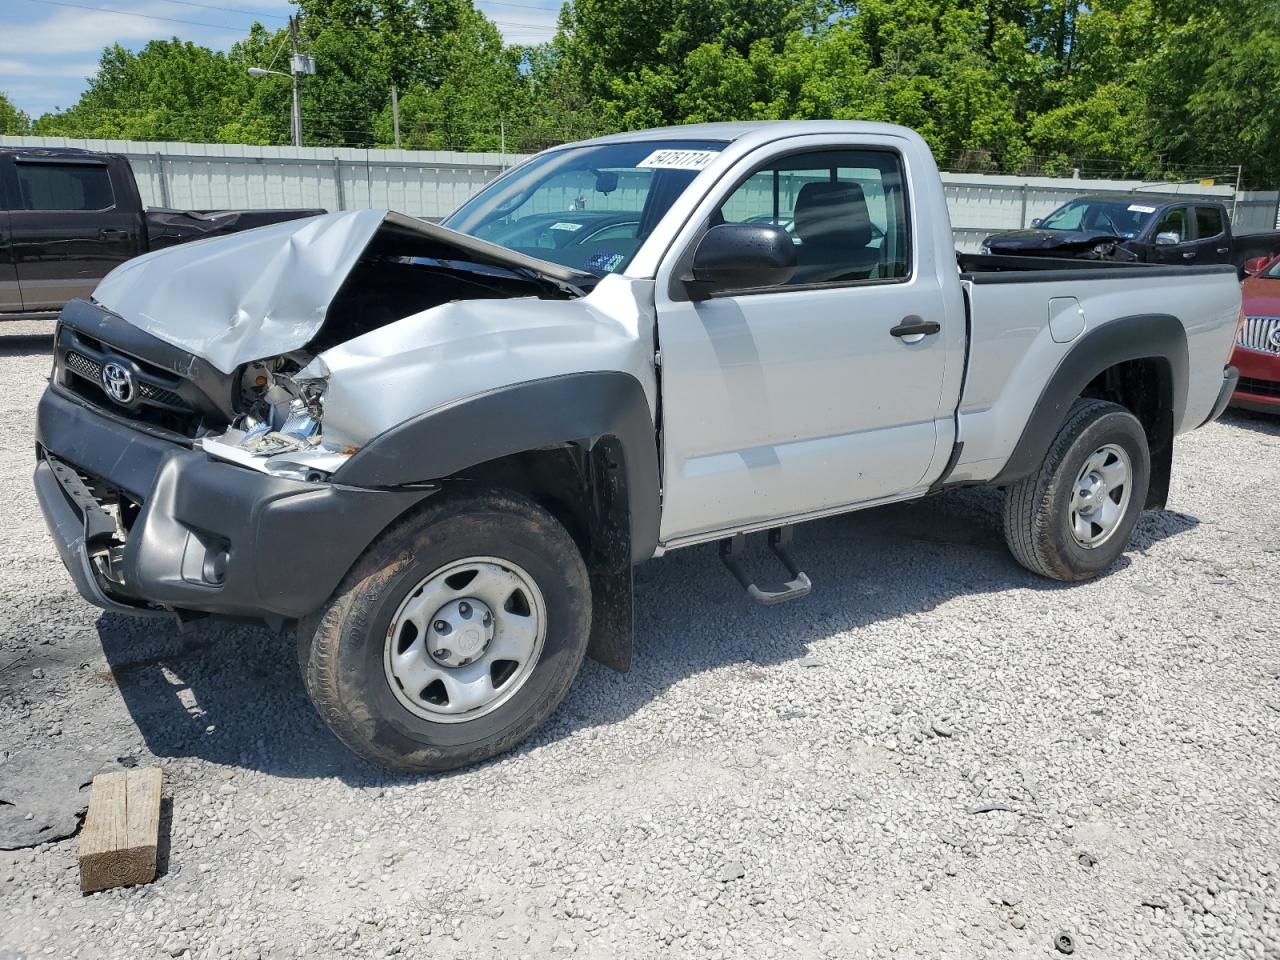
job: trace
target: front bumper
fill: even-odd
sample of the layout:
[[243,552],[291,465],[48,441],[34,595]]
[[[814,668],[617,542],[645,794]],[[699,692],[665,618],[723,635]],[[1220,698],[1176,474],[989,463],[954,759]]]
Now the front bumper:
[[1269,412],[1280,412],[1280,355],[1237,346],[1230,361],[1239,369],[1240,379],[1231,402],[1233,406]]
[[203,613],[276,622],[304,616],[322,607],[365,547],[396,517],[434,492],[433,488],[378,490],[283,479],[213,459],[201,451],[145,434],[50,387],[38,407],[35,485],[41,509],[60,556],[84,599],[105,609],[131,613]]

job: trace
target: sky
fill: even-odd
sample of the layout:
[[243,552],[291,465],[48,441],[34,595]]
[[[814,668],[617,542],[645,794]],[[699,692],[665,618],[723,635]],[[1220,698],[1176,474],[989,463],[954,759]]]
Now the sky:
[[[284,25],[293,6],[286,0],[0,0],[0,92],[5,92],[17,107],[33,117],[54,109],[73,105],[86,85],[86,78],[94,73],[103,48],[117,42],[130,49],[139,49],[150,40],[176,37],[225,51],[257,20],[272,29]],[[495,22],[508,42],[535,43],[551,39],[558,14],[560,0],[476,0],[476,6]]]

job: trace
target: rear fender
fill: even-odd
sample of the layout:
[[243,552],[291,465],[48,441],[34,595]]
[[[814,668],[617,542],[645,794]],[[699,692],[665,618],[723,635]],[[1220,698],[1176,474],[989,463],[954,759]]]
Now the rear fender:
[[[1157,433],[1168,432],[1171,442],[1173,425],[1181,422],[1186,403],[1189,369],[1187,337],[1182,322],[1176,317],[1166,314],[1146,314],[1120,318],[1096,327],[1084,336],[1062,360],[1043,389],[1008,461],[993,482],[999,485],[1011,484],[1034,473],[1043,461],[1072,404],[1093,381],[1110,368],[1127,361],[1154,358],[1164,359],[1169,373],[1169,383],[1161,399],[1154,427]],[[1167,459],[1171,451],[1171,444],[1153,444],[1155,455]],[[1153,490],[1157,500],[1164,498],[1160,491]]]

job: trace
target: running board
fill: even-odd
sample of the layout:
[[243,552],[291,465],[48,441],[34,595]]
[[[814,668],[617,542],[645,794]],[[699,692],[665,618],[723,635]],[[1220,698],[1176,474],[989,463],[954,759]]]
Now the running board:
[[811,590],[811,583],[806,574],[800,571],[787,549],[792,539],[792,525],[771,529],[768,533],[768,542],[771,549],[789,573],[791,579],[777,588],[761,588],[751,581],[742,564],[746,538],[744,534],[736,534],[719,542],[720,559],[751,598],[763,605],[775,605],[807,596]]

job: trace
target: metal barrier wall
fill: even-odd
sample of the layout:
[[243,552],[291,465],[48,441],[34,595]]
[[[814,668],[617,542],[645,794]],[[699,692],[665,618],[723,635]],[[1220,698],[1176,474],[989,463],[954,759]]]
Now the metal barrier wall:
[[[153,206],[192,209],[319,207],[334,210],[382,206],[432,220],[444,217],[499,172],[523,158],[512,154],[282,147],[3,136],[0,145],[72,147],[125,154],[133,165],[144,203]],[[1237,234],[1280,229],[1279,193],[1273,191],[1236,193],[1232,186],[1172,185],[1129,181],[1005,176],[962,173],[942,173],[957,247],[972,252],[990,232],[1028,226],[1074,196],[1089,193],[1174,192],[1223,200],[1231,210]]]

